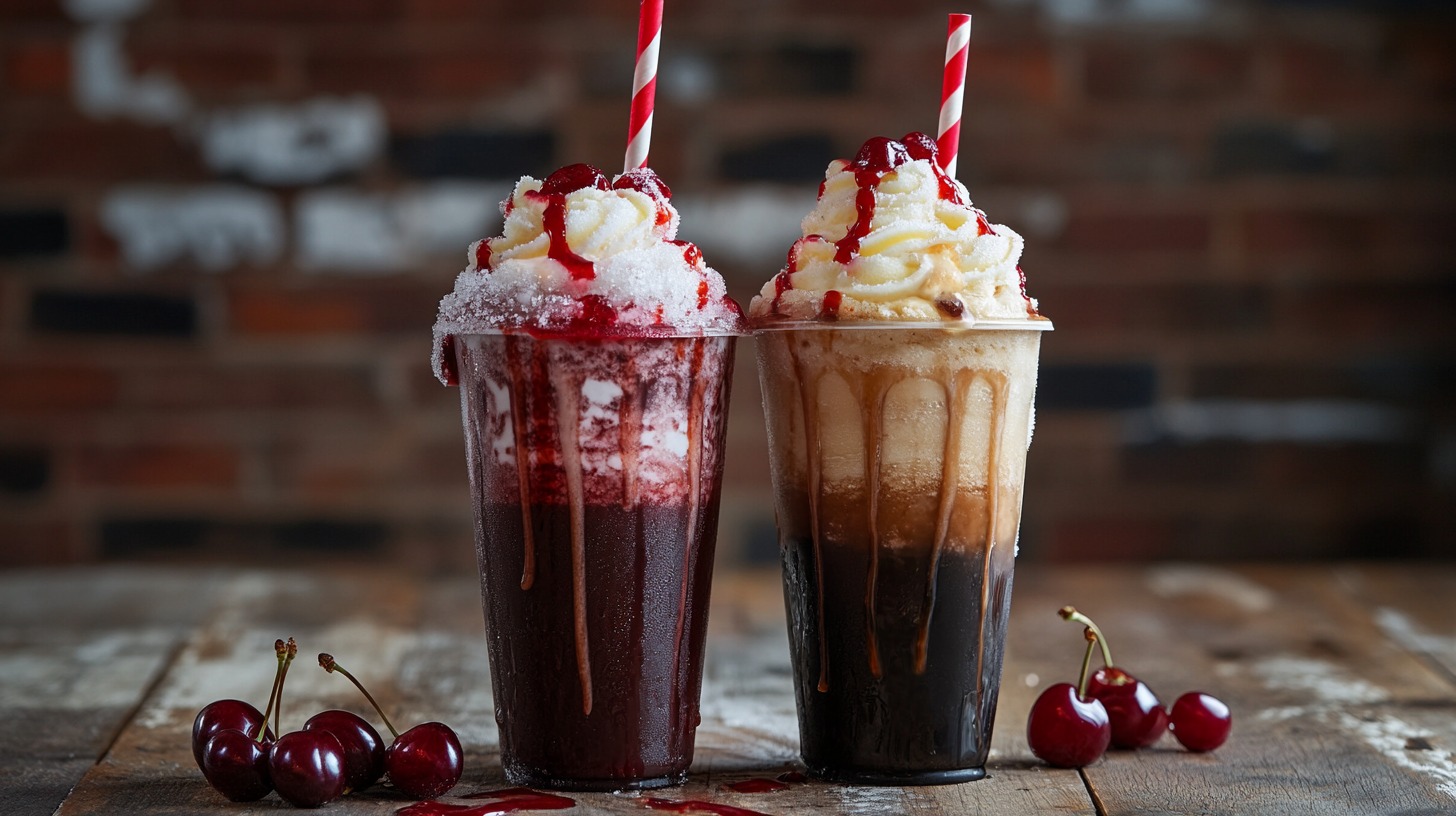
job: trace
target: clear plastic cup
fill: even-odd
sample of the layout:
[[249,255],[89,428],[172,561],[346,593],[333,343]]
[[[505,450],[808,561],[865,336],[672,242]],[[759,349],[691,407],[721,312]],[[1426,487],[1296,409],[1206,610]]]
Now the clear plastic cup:
[[651,788],[682,782],[692,760],[703,664],[703,645],[715,544],[734,337],[544,338],[521,334],[472,334],[453,338],[476,519],[476,539],[502,760],[507,777],[514,784],[573,790]]
[[803,759],[816,777],[845,782],[894,785],[951,783],[982,778],[995,715],[1020,518],[1025,458],[1031,430],[1041,333],[1051,322],[1035,319],[959,326],[919,324],[788,323],[755,331],[769,439]]

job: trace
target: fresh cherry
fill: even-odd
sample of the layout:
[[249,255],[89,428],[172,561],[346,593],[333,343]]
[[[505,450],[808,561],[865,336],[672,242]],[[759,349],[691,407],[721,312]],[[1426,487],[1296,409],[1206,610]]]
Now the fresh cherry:
[[1062,618],[1084,625],[1094,633],[1101,651],[1105,666],[1092,674],[1087,687],[1087,695],[1102,702],[1107,711],[1112,730],[1111,743],[1114,748],[1135,749],[1149,746],[1158,740],[1167,729],[1168,714],[1155,693],[1144,683],[1114,664],[1107,639],[1094,621],[1071,606],[1066,606],[1058,611]]
[[192,733],[192,749],[199,769],[203,768],[206,745],[222,730],[235,730],[255,738],[260,731],[266,730],[265,740],[273,740],[272,731],[266,728],[266,717],[250,704],[239,700],[227,699],[210,703],[199,711],[194,721]]
[[385,755],[385,765],[392,784],[404,793],[423,799],[437,797],[452,789],[459,782],[463,769],[463,750],[455,732],[440,722],[423,723],[400,734],[366,688],[329,654],[319,654],[319,665],[330,673],[338,672],[351,681],[377,711],[394,738]]
[[349,791],[360,791],[377,782],[385,770],[385,749],[383,741],[376,729],[361,717],[352,712],[334,709],[318,713],[305,722],[304,731],[324,731],[332,734],[339,742],[344,752],[346,784]]
[[1111,738],[1111,730],[1106,709],[1101,702],[1086,695],[1089,665],[1096,636],[1089,628],[1085,633],[1088,641],[1078,687],[1067,683],[1054,684],[1045,690],[1034,703],[1027,721],[1027,738],[1034,755],[1053,766],[1069,768],[1078,768],[1093,763],[1105,753]]
[[541,192],[548,195],[565,195],[578,190],[590,188],[606,191],[612,188],[606,175],[600,170],[591,165],[578,163],[562,167],[550,174],[543,184]]
[[910,158],[916,160],[926,160],[935,161],[938,156],[938,147],[935,139],[924,133],[916,131],[906,134],[901,140]]
[[208,783],[229,799],[235,801],[256,801],[273,789],[267,762],[268,751],[274,740],[273,731],[266,726],[269,715],[273,710],[281,682],[290,658],[289,646],[280,639],[275,641],[275,651],[278,661],[267,710],[260,714],[249,704],[234,700],[217,701],[205,707],[194,720],[193,739],[194,755]]
[[1192,751],[1201,752],[1214,750],[1225,742],[1231,730],[1232,718],[1229,708],[1221,700],[1202,692],[1194,691],[1183,694],[1175,702],[1171,711],[1171,729],[1175,737],[1183,746]]
[[260,741],[246,732],[234,729],[225,729],[217,733],[208,743],[205,749],[202,771],[209,784],[231,801],[242,802],[255,801],[267,795],[273,788],[268,757],[273,740]]
[[612,188],[617,190],[632,189],[646,194],[659,201],[665,201],[671,199],[671,191],[658,175],[650,168],[642,167],[627,172],[618,177],[612,184]]
[[1104,667],[1093,673],[1088,685],[1088,695],[1102,702],[1108,713],[1112,731],[1111,746],[1121,749],[1135,749],[1149,746],[1156,742],[1168,728],[1169,716],[1156,695],[1146,684],[1117,667]]
[[269,767],[274,787],[282,798],[298,807],[315,808],[334,800],[346,792],[345,762],[344,749],[332,733],[320,730],[300,730],[283,735],[272,746],[269,756]]

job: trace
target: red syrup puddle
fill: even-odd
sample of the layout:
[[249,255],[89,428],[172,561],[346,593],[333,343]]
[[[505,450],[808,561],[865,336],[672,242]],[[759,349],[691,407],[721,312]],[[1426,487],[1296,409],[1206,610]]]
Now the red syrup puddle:
[[668,800],[656,798],[647,798],[641,800],[644,807],[650,810],[678,813],[703,813],[715,816],[769,816],[761,812],[724,804],[712,803],[695,800]]
[[491,799],[496,800],[482,805],[462,804],[451,804],[434,801],[424,801],[396,810],[397,816],[496,816],[523,811],[563,810],[575,807],[576,802],[569,798],[553,794],[539,792],[528,788],[510,788],[498,790],[481,792],[461,797],[467,799]]
[[737,793],[757,794],[775,792],[788,789],[792,786],[807,783],[808,777],[800,771],[788,771],[778,775],[776,779],[760,778],[753,778],[723,785],[724,789]]

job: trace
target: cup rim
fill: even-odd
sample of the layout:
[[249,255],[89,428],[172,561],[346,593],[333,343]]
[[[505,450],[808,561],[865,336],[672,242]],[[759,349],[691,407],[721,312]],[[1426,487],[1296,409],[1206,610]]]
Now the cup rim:
[[771,321],[751,326],[752,334],[807,330],[812,331],[839,330],[940,330],[952,333],[979,331],[1030,331],[1045,332],[1054,330],[1052,320],[1038,316],[1033,318],[1019,319],[967,319],[952,321],[814,321],[789,320]]

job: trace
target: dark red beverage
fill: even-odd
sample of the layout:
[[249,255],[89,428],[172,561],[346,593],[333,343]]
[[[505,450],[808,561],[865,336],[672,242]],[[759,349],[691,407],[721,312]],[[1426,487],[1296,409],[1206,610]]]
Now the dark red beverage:
[[477,543],[502,761],[513,784],[576,790],[650,788],[681,782],[692,760],[722,468],[722,452],[733,338],[536,338],[526,335],[470,335],[455,338],[472,487],[477,511]]

